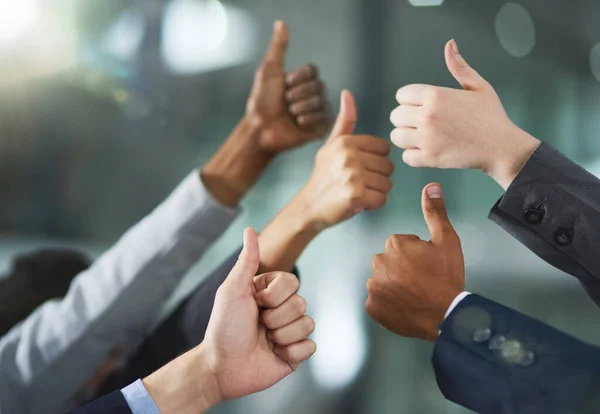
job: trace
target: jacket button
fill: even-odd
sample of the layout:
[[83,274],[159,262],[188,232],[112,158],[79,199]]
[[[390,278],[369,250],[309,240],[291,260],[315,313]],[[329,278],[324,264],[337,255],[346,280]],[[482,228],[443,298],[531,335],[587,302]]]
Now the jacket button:
[[530,208],[526,210],[525,211],[525,218],[526,222],[533,225],[534,224],[539,224],[542,220],[545,214],[546,213],[542,210],[537,208]]
[[504,359],[508,362],[514,364],[519,363],[521,359],[524,352],[522,345],[519,341],[515,340],[507,340],[503,345],[501,350],[501,354]]
[[555,240],[558,244],[563,246],[571,243],[573,239],[573,231],[569,229],[559,228],[556,232],[554,236]]
[[491,338],[491,339],[488,345],[488,348],[493,351],[497,351],[501,350],[503,346],[506,341],[506,338],[502,335],[496,335]]
[[477,343],[481,343],[485,342],[489,340],[491,336],[491,330],[488,328],[479,328],[474,331],[473,336],[473,341]]
[[519,361],[519,365],[523,367],[530,367],[535,361],[535,355],[533,352],[529,351],[524,353],[521,357]]

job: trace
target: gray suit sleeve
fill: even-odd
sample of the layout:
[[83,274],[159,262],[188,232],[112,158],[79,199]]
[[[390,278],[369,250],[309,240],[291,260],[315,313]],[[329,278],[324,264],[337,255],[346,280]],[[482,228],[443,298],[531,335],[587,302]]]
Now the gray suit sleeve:
[[600,180],[547,144],[543,143],[530,158],[503,196],[498,201],[489,213],[489,218],[503,228],[538,256],[553,266],[578,278],[591,298],[600,306],[600,255],[597,250],[600,245]]
[[21,323],[0,339],[0,398],[3,414],[53,413],[58,411],[93,374],[114,348],[125,348],[139,344],[151,330],[160,310],[160,305],[165,302],[187,271],[196,263],[203,253],[226,229],[239,212],[219,205],[202,184],[197,171],[193,171],[163,203],[131,229],[87,270],[77,275],[63,299],[46,302]]

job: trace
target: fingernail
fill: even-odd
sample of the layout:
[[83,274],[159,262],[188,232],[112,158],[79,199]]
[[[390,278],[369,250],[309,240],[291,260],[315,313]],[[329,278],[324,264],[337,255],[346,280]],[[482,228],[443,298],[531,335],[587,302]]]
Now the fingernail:
[[438,199],[442,198],[442,193],[441,186],[437,185],[431,185],[426,189],[427,197],[430,199]]
[[459,49],[457,43],[453,38],[450,42],[451,47],[455,54],[460,54]]

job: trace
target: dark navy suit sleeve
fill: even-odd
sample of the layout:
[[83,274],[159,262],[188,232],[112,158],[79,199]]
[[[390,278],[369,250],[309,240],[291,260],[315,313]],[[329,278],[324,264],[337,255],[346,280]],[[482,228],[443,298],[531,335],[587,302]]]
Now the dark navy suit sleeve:
[[441,332],[434,351],[433,364],[438,385],[446,398],[479,413],[492,414],[587,414],[600,413],[600,349],[586,344],[534,319],[477,295],[469,295],[460,302],[441,325]]
[[[140,378],[144,378],[181,354],[202,342],[211,314],[217,290],[226,278],[236,262],[241,251],[241,247],[227,259],[207,278],[202,282],[186,300],[181,303],[178,307],[142,345],[134,355],[128,360],[123,368],[111,376],[105,383],[97,395],[102,395],[113,390],[122,388]],[[297,276],[299,271],[295,267],[291,272]]]
[[132,413],[124,397],[120,391],[115,391],[86,405],[71,411],[67,414],[132,414]]
[[490,211],[489,218],[502,227],[534,253],[553,266],[578,278],[591,298],[600,306],[600,257],[596,248],[600,243],[600,180],[547,144],[542,143],[527,162],[502,197]]

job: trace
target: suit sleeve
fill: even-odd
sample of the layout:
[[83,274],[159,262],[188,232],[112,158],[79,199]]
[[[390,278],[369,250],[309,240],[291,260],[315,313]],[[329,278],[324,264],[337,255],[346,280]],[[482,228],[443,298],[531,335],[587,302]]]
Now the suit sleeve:
[[129,349],[139,345],[150,332],[160,310],[160,304],[166,301],[187,271],[196,263],[203,253],[226,229],[238,212],[219,205],[201,183],[198,171],[193,171],[163,203],[127,232],[87,270],[77,275],[63,299],[46,302],[25,320],[0,339],[0,399],[3,411],[10,414],[56,412],[80,389],[115,348]]
[[71,411],[67,414],[133,414],[126,400],[120,391],[116,391],[86,405]]
[[503,228],[541,258],[553,266],[578,278],[592,299],[600,306],[600,256],[597,252],[597,247],[600,243],[600,180],[547,144],[543,143],[530,158],[505,193],[490,211],[489,218]]
[[469,295],[462,300],[441,325],[441,332],[434,351],[433,364],[438,384],[445,398],[479,413],[492,414],[588,414],[600,412],[600,349],[590,346],[527,316],[477,295]]
[[[113,390],[121,388],[133,382],[138,378],[144,378],[178,356],[201,343],[208,325],[217,290],[224,281],[234,265],[241,251],[241,247],[229,257],[200,284],[188,298],[184,300],[168,318],[149,336],[135,353],[127,361],[124,367],[110,376],[97,395],[102,395]],[[298,276],[298,271],[295,267],[291,272]]]

